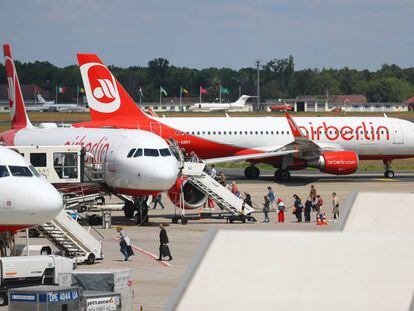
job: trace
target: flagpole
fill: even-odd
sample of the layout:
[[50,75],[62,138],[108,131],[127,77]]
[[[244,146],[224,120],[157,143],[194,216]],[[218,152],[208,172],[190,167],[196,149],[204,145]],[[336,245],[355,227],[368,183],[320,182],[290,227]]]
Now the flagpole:
[[222,89],[221,85],[220,84],[219,95],[219,103],[221,104]]
[[34,87],[34,102],[36,107],[37,103],[37,99],[36,101],[37,96],[35,95],[37,95],[36,92],[36,84]]
[[57,99],[58,94],[57,96],[58,92],[58,87],[56,84],[55,95],[55,104],[59,103],[58,102],[58,97]]
[[162,96],[161,85],[160,87],[160,106],[162,102]]
[[140,85],[139,94],[139,104],[141,107],[142,101],[142,89]]
[[179,106],[179,110],[182,111],[182,86],[180,86],[180,99]]
[[79,87],[78,85],[76,91],[77,89],[77,95],[76,104],[79,105]]
[[199,92],[200,94],[199,93],[200,101],[199,101],[201,104],[201,85],[199,88]]

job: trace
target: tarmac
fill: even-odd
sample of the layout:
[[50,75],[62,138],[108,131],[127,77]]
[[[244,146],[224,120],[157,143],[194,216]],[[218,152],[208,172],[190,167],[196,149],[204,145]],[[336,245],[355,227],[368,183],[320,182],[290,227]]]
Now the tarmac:
[[[112,221],[113,229],[98,229],[104,236],[104,260],[91,266],[81,265],[77,269],[95,269],[128,268],[134,269],[134,284],[136,311],[142,306],[144,310],[163,310],[166,304],[198,249],[207,231],[212,228],[235,230],[261,229],[266,230],[308,230],[312,231],[331,230],[336,229],[337,223],[329,222],[327,226],[317,226],[315,222],[315,216],[312,212],[312,223],[297,223],[289,208],[286,213],[286,221],[282,224],[276,222],[277,217],[275,211],[270,214],[271,223],[262,223],[263,216],[260,210],[254,215],[258,222],[253,223],[237,223],[229,224],[224,220],[205,219],[198,221],[189,221],[188,225],[172,224],[170,218],[177,212],[165,194],[162,198],[166,208],[162,209],[150,210],[150,225],[139,227],[135,226],[132,219],[126,219],[121,212],[114,212]],[[340,204],[344,203],[350,193],[356,191],[412,192],[414,188],[414,174],[396,172],[396,177],[392,179],[385,179],[381,172],[359,174],[348,176],[331,176],[315,172],[294,172],[291,182],[283,184],[275,183],[272,178],[274,172],[264,171],[260,179],[253,181],[248,181],[241,177],[241,170],[233,169],[222,170],[227,174],[228,182],[234,180],[238,183],[240,192],[248,191],[252,196],[253,201],[261,210],[263,197],[267,192],[266,186],[272,186],[277,197],[281,197],[288,208],[293,204],[292,194],[297,193],[304,201],[309,193],[311,183],[324,200],[323,210],[327,212],[328,218],[331,218],[331,192],[337,192]],[[124,262],[120,252],[118,243],[115,239],[117,235],[114,226],[121,224],[131,240],[135,253],[129,262]],[[165,223],[170,242],[170,247],[174,260],[166,262],[157,262],[159,241],[159,223]],[[46,239],[31,239],[31,244],[48,244]],[[19,233],[17,243],[25,243],[24,236]],[[4,306],[1,310],[7,310]]]

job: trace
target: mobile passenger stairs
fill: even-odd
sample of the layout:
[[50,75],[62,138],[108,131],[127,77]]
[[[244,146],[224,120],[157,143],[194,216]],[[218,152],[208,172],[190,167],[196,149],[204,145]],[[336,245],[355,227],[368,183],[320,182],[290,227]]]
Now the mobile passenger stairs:
[[[224,213],[219,213],[217,218],[226,218],[228,222],[232,223],[235,221],[247,222],[246,221],[257,221],[251,214],[256,210],[251,206],[245,204],[242,198],[235,195],[226,187],[222,185],[204,171],[205,167],[205,163],[184,162],[184,166],[182,170],[182,175],[186,177],[188,182],[189,182],[200,191],[211,197]],[[185,216],[185,209],[182,209],[182,215],[177,215],[171,220],[175,223],[181,220],[182,224],[186,224],[188,219],[211,218],[215,218],[213,213],[201,213],[198,217]]]
[[91,226],[86,229],[78,223],[77,219],[68,214],[68,209],[75,209],[81,212],[85,211],[88,205],[99,204],[104,204],[105,201],[104,196],[106,189],[101,185],[102,175],[102,169],[93,164],[85,164],[85,158],[92,155],[85,153],[82,146],[14,146],[10,148],[18,152],[29,162],[35,167],[37,171],[41,174],[61,192],[65,203],[65,208],[60,212],[56,218],[36,228],[65,256],[75,258],[78,263],[83,263],[92,264],[97,260],[103,259],[102,242],[103,244],[103,236]]

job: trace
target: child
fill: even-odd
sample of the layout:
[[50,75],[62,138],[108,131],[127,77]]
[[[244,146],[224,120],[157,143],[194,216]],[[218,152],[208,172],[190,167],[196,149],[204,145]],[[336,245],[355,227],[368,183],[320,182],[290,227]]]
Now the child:
[[278,221],[279,223],[283,223],[284,221],[284,215],[285,209],[286,209],[282,199],[280,198],[277,199],[278,209]]

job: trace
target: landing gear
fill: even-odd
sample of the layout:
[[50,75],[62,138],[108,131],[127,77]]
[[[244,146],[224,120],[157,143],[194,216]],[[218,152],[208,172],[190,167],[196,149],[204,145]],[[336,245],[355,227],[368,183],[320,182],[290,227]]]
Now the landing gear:
[[385,160],[383,161],[385,169],[384,176],[386,178],[393,178],[395,174],[394,175],[394,171],[391,168],[391,160]]
[[8,304],[7,295],[6,293],[0,293],[0,306],[4,306]]
[[125,217],[130,218],[132,218],[134,215],[135,210],[134,203],[132,201],[129,201],[125,202],[123,209]]
[[279,170],[275,171],[274,177],[276,181],[285,181],[289,180],[291,176],[289,170],[283,169],[277,169]]
[[244,173],[245,177],[249,179],[255,179],[259,178],[260,174],[260,170],[255,166],[252,165],[245,168]]
[[141,225],[149,222],[148,212],[147,197],[145,196],[138,196],[140,197],[135,197],[134,196],[133,201],[129,200],[125,201],[125,203],[123,209],[125,217],[129,218],[133,218],[134,217],[135,224],[137,225]]

